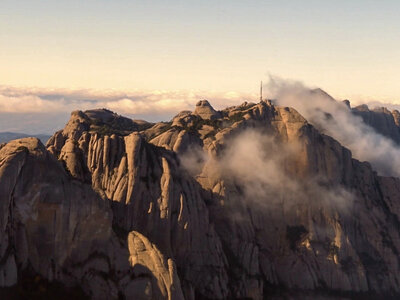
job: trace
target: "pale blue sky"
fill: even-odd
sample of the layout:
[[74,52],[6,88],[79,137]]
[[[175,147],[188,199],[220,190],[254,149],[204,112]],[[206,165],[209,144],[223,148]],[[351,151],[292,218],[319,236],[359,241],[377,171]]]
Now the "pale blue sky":
[[0,85],[72,88],[159,89],[173,90],[184,89],[248,92],[256,91],[260,80],[269,72],[283,77],[301,80],[312,86],[319,86],[335,96],[343,98],[365,98],[384,101],[400,101],[400,86],[397,82],[400,77],[400,1],[255,1],[145,1],[99,0],[17,1],[1,0],[0,8]]

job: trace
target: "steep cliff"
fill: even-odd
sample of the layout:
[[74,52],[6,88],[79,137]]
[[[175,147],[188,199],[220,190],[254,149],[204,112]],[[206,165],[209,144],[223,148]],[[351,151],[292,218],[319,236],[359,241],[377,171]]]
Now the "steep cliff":
[[[109,203],[100,198],[89,185],[76,181],[67,174],[60,163],[53,157],[36,138],[26,138],[8,143],[0,149],[0,226],[0,286],[10,288],[1,290],[2,295],[7,295],[9,299],[22,298],[66,298],[79,296],[84,297],[89,296],[96,299],[115,299],[120,296],[129,298],[139,293],[149,299],[163,299],[171,295],[170,299],[178,299],[177,295],[182,295],[179,282],[166,282],[159,276],[166,273],[174,278],[178,277],[173,262],[163,265],[156,265],[157,270],[148,271],[151,267],[140,261],[131,260],[146,250],[151,255],[157,251],[153,249],[133,249],[130,245],[133,241],[119,238],[112,230],[112,213]],[[18,288],[11,287],[18,283]]]

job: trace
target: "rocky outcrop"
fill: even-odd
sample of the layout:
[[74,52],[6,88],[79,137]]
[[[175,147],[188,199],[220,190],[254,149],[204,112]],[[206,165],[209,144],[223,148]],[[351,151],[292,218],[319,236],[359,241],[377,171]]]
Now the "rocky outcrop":
[[198,115],[199,116],[203,119],[210,119],[210,120],[218,118],[219,116],[218,112],[214,110],[214,109],[207,100],[200,100],[196,105],[195,112],[194,110],[194,115]]
[[[145,277],[143,281],[139,283],[143,289],[137,289],[138,282],[132,282],[134,286],[132,289],[137,295],[130,294],[136,298],[142,298],[144,294],[147,299],[161,298],[170,300],[175,299],[179,300],[184,299],[175,265],[172,259],[165,259],[162,253],[148,239],[138,232],[132,231],[128,237],[128,242],[130,253],[130,262],[134,269],[136,274]],[[147,288],[151,285],[152,289]]]
[[74,111],[71,113],[71,117],[64,129],[57,132],[48,140],[47,144],[53,146],[49,150],[58,156],[64,144],[67,139],[76,140],[85,132],[96,133],[102,136],[116,134],[122,136],[128,135],[132,132],[143,130],[153,126],[153,124],[140,120],[136,122],[128,118],[121,116],[106,109],[97,109],[93,110],[89,110],[84,112],[80,111]]

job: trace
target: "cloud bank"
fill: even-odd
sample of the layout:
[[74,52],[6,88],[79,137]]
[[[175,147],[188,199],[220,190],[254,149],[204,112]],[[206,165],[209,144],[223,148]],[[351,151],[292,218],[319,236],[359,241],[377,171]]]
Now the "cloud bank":
[[70,112],[78,109],[83,110],[98,108],[106,108],[132,118],[145,119],[149,121],[156,121],[169,120],[178,112],[184,110],[193,110],[196,102],[202,99],[212,99],[213,105],[217,108],[222,108],[240,103],[247,99],[254,99],[255,95],[232,92],[221,93],[217,92],[185,91],[169,91],[159,90],[147,91],[137,90],[129,91],[107,90],[92,90],[84,89],[76,90],[64,89],[18,88],[6,86],[0,86],[0,116],[3,121],[0,120],[0,131],[14,131],[30,133],[52,133],[56,130],[62,128],[68,120]]
[[205,93],[197,91],[165,91],[161,90],[147,91],[136,90],[129,92],[110,90],[79,90],[57,89],[48,89],[28,88],[28,89],[0,86],[0,112],[17,113],[39,113],[70,112],[77,109],[83,110],[102,107],[114,110],[120,113],[137,115],[150,114],[156,115],[175,114],[181,110],[192,109],[194,104],[201,99],[208,98],[213,99],[213,104],[218,108],[236,104],[243,99],[254,97],[254,95],[246,95],[233,92],[220,93],[216,92],[209,92]]

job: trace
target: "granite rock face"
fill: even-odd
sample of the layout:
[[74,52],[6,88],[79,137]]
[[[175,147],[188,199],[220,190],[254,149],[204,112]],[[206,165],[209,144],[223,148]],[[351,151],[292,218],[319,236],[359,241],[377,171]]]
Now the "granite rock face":
[[50,139],[46,148],[35,139],[18,140],[0,146],[0,286],[7,287],[20,282],[28,269],[32,275],[38,274],[50,282],[58,282],[67,287],[79,286],[92,299],[253,299],[303,297],[338,299],[359,297],[394,298],[400,296],[400,233],[400,182],[398,178],[378,176],[367,162],[360,162],[352,158],[351,152],[329,136],[322,134],[292,108],[275,106],[269,101],[250,103],[215,111],[206,100],[198,102],[194,112],[184,111],[175,116],[171,122],[154,124],[132,121],[106,110],[74,111],[67,125]]
[[[144,236],[134,232],[129,234],[113,228],[113,215],[110,204],[93,191],[92,187],[71,177],[64,169],[62,164],[55,159],[36,138],[27,138],[13,141],[2,147],[0,151],[0,209],[1,213],[0,250],[0,286],[10,287],[26,277],[43,278],[48,281],[61,283],[67,288],[79,287],[89,296],[95,299],[116,299],[120,297],[131,298],[139,293],[145,295],[147,291],[152,299],[164,299],[169,295],[171,299],[178,299],[174,295],[182,295],[181,288],[173,261],[165,259],[161,253],[153,246],[147,249],[151,243]],[[154,260],[151,264],[146,265],[141,262],[148,256]],[[154,281],[148,280],[145,291],[141,289],[144,279],[151,277]],[[143,249],[131,246],[143,244]],[[142,249],[148,254],[143,259]],[[55,296],[61,296],[62,291]]]
[[[16,284],[23,271],[31,272],[52,281],[59,281],[68,286],[80,285],[88,294],[97,295],[104,289],[105,295],[112,295],[112,288],[101,287],[100,277],[95,272],[108,271],[107,263],[114,258],[107,252],[113,245],[111,225],[112,214],[108,204],[94,193],[89,185],[82,184],[69,178],[62,166],[45,148],[40,141],[34,138],[27,138],[10,142],[0,150],[0,209],[1,213],[0,250],[1,263],[0,286],[11,286]],[[98,269],[92,269],[92,265],[98,265]]]

